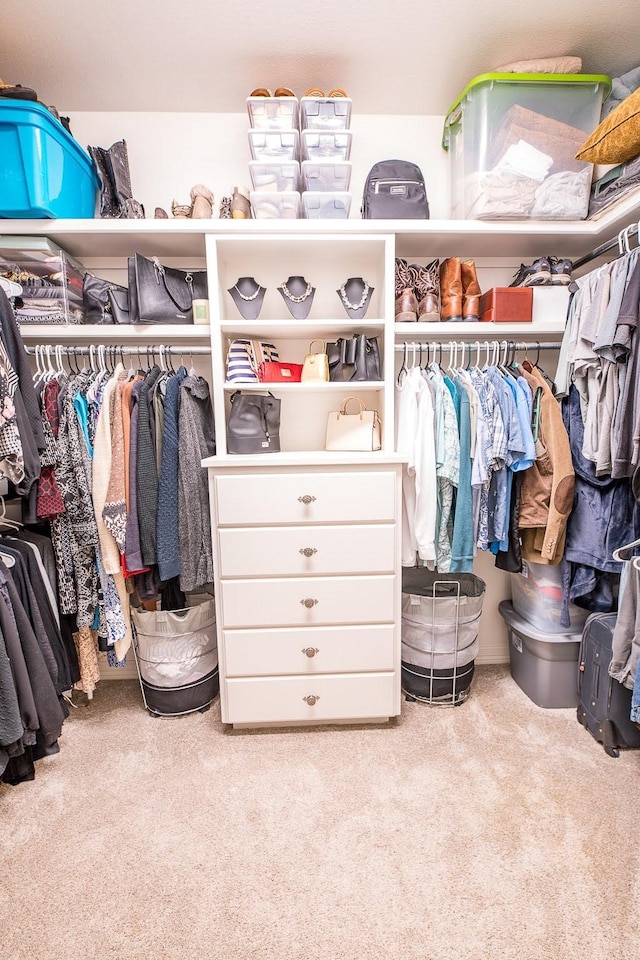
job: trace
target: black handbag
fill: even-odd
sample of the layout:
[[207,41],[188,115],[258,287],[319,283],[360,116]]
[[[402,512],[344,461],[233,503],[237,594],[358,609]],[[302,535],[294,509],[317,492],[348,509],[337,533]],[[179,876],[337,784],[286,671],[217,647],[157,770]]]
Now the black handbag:
[[362,333],[349,338],[341,338],[335,342],[327,342],[327,353],[329,365],[329,377],[332,382],[381,380],[380,359],[377,337],[368,338]]
[[424,178],[420,167],[413,162],[394,159],[378,162],[372,167],[365,181],[361,211],[363,219],[428,219],[430,214]]
[[231,404],[227,420],[227,450],[229,454],[261,454],[280,451],[280,437],[279,439],[281,401],[272,395],[249,394],[236,391],[230,397]]
[[112,293],[128,295],[126,288],[105,280],[90,273],[85,273],[83,280],[83,289],[82,293],[86,324],[111,324],[119,322],[128,322],[116,318],[113,309]]
[[156,256],[151,261],[138,253],[128,259],[129,281],[129,310],[132,323],[181,324],[193,323],[192,301],[196,299],[208,299],[207,271],[187,271],[163,266]]
[[129,308],[129,298],[127,288],[121,287],[116,288],[112,287],[109,291],[109,299],[113,321],[115,324],[131,324]]

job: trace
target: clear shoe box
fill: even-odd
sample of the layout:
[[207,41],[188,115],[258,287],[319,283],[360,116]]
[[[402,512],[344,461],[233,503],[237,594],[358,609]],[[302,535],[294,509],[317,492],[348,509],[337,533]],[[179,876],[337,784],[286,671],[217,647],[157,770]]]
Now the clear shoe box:
[[304,217],[308,219],[348,219],[351,203],[351,194],[343,192],[303,192],[302,201]]
[[249,97],[246,102],[251,128],[258,130],[288,130],[297,128],[299,123],[299,106],[297,97]]
[[302,174],[302,183],[304,191],[331,191],[345,192],[349,190],[352,170],[352,164],[348,162],[316,161],[303,161],[301,170]]
[[83,278],[86,271],[82,264],[53,242],[44,237],[0,236],[0,275],[13,280],[22,287],[22,307],[16,306],[16,319],[19,324],[47,324],[84,323],[85,314],[83,303]]
[[268,193],[298,191],[300,186],[300,164],[296,161],[266,163],[262,161],[250,161],[249,168],[253,187],[255,191]]
[[295,191],[269,193],[257,191],[253,191],[250,196],[254,219],[296,219],[300,217],[301,207],[300,193]]
[[281,162],[290,161],[297,161],[299,156],[299,131],[294,129],[278,131],[266,131],[250,129],[248,135],[252,159],[264,162],[277,161]]
[[347,130],[350,124],[352,102],[350,98],[329,98],[303,97],[300,102],[300,125],[302,129],[334,131]]
[[302,160],[327,161],[347,161],[350,156],[352,140],[352,132],[347,130],[338,132],[323,132],[306,129],[301,132],[301,152]]

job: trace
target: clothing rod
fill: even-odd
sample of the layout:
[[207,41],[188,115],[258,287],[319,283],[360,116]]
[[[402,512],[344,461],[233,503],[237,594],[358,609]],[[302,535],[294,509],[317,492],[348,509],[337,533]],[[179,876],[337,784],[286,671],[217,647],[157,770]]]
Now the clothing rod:
[[625,249],[624,243],[634,234],[638,237],[638,224],[633,224],[622,230],[613,238],[600,245],[593,250],[572,262],[572,269],[576,269],[611,251],[616,248],[621,252],[628,250],[628,242]]
[[55,355],[56,351],[60,353],[75,356],[89,356],[93,353],[103,352],[108,355],[120,355],[144,357],[161,356],[166,353],[175,356],[209,356],[212,348],[204,346],[186,346],[152,345],[135,347],[116,344],[106,344],[79,345],[65,345],[45,344],[36,346],[32,345],[24,347],[29,355],[36,355],[36,349]]
[[516,342],[509,340],[487,339],[472,341],[439,341],[435,340],[425,341],[414,341],[408,340],[394,346],[396,352],[404,352],[405,346],[409,349],[415,347],[419,349],[421,345],[428,348],[432,346],[441,347],[443,351],[462,346],[466,349],[475,349],[479,344],[482,349],[498,347],[502,350],[506,344],[510,350],[520,351],[555,350],[560,350],[560,341],[540,341]]

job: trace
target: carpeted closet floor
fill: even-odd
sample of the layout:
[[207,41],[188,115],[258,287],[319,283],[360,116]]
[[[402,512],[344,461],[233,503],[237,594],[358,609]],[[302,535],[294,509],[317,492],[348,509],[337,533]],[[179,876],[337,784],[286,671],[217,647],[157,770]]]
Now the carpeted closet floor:
[[172,719],[154,719],[145,712],[136,681],[101,682],[93,702],[74,710],[64,729],[60,754],[38,763],[35,782],[0,789],[0,957],[4,960],[77,960],[123,958],[137,960],[441,960],[457,958],[540,960],[611,957],[634,960],[640,956],[640,750],[612,759],[576,722],[574,710],[545,711],[526,699],[503,666],[478,668],[469,700],[453,710],[403,702],[402,717],[388,725],[264,731],[223,731],[217,702],[207,713]]

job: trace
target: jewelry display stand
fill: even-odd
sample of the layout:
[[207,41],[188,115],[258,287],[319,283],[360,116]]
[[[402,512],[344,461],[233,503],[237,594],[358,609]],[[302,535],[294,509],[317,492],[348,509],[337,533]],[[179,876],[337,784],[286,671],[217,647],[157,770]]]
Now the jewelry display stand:
[[297,276],[292,276],[277,287],[289,311],[294,318],[298,320],[302,320],[307,318],[310,312],[315,292],[315,288],[303,277]]
[[240,277],[234,286],[228,290],[242,317],[247,320],[254,320],[258,318],[261,311],[266,291],[253,277]]
[[370,286],[363,278],[350,278],[336,291],[343,305],[348,316],[354,319],[362,319],[366,315],[374,288]]

